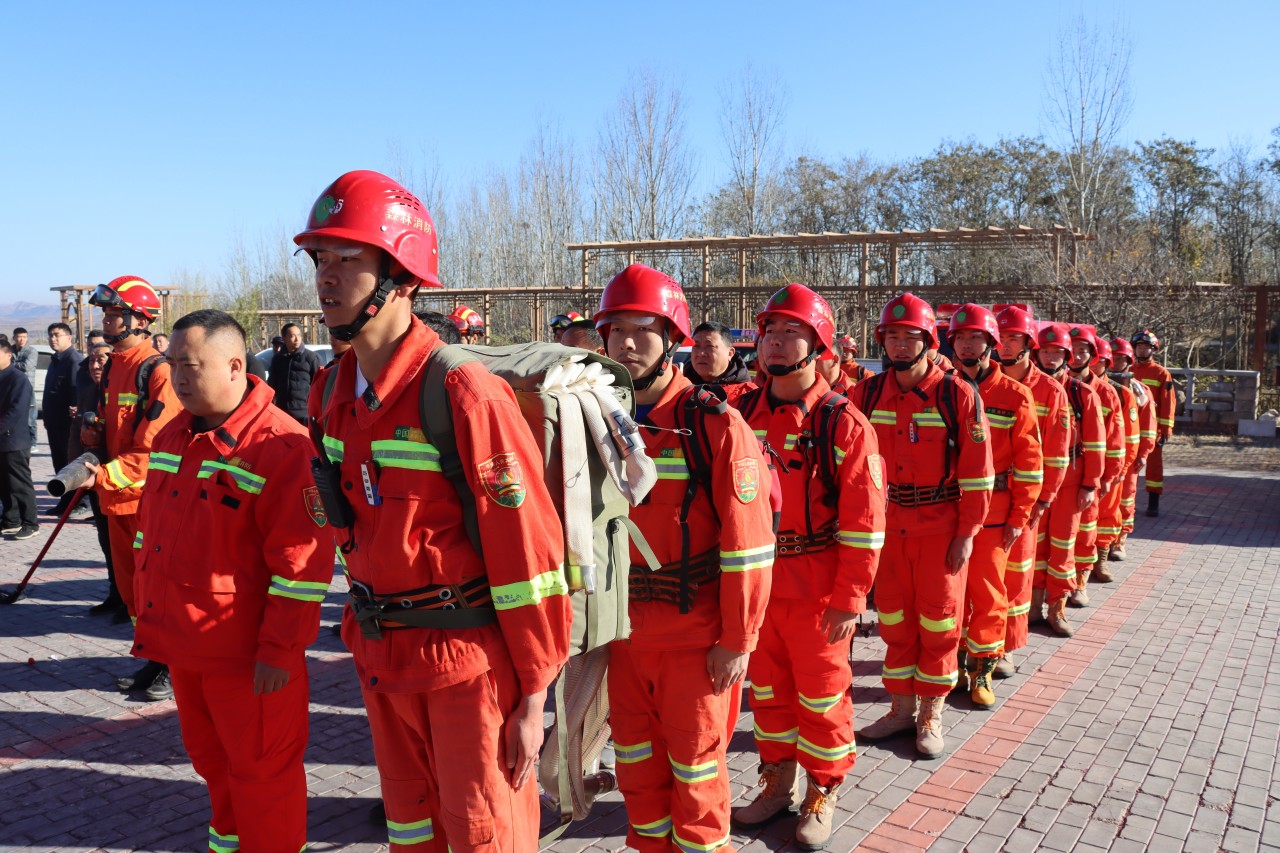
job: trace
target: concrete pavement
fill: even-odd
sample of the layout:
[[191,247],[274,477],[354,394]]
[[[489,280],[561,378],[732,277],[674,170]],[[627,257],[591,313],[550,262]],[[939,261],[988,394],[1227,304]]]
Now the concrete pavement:
[[[1280,656],[1276,656],[1280,628],[1280,451],[1273,446],[1196,448],[1179,446],[1159,520],[1142,518],[1113,584],[1091,587],[1092,606],[1070,612],[1078,634],[1067,641],[1034,630],[1017,678],[997,683],[997,710],[973,711],[964,696],[952,699],[945,721],[948,754],[936,762],[916,761],[910,740],[860,748],[857,767],[843,789],[831,850],[1251,850],[1280,848]],[[67,525],[22,600],[0,611],[0,850],[115,851],[183,851],[204,849],[208,801],[182,750],[174,704],[136,702],[112,689],[115,678],[135,668],[127,658],[129,628],[85,612],[106,593],[105,575],[90,522]],[[366,821],[378,789],[366,724],[350,661],[337,639],[324,629],[308,655],[312,689],[312,734],[308,755],[311,850],[388,851],[384,832]],[[553,846],[556,851],[612,851],[624,848],[625,814],[615,793]],[[888,701],[878,679],[883,643],[874,635],[855,639],[853,664],[859,725],[879,716]],[[738,804],[745,801],[757,775],[748,711],[740,720],[729,762]],[[19,580],[53,527],[34,540],[0,543],[0,586]],[[784,819],[734,841],[741,851],[787,850],[794,819]],[[337,577],[322,612],[327,626],[340,616],[342,580]],[[39,451],[32,464],[41,480],[49,475],[48,455]]]

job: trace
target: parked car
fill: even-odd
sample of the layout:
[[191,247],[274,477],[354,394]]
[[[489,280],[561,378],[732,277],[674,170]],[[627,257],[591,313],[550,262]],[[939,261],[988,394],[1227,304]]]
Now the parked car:
[[42,414],[41,404],[47,371],[53,355],[52,347],[42,344],[32,344],[37,352],[37,371],[34,384],[34,393],[36,404],[40,414]]

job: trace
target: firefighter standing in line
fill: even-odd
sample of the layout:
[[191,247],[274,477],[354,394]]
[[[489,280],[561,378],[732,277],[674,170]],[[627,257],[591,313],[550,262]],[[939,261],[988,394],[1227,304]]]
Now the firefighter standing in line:
[[1043,483],[1043,458],[1034,398],[1022,383],[1003,375],[999,365],[992,362],[992,353],[1000,344],[1000,332],[995,315],[984,307],[969,302],[954,312],[947,332],[959,370],[977,385],[991,430],[991,453],[996,474],[992,499],[982,530],[976,535],[968,569],[962,656],[966,660],[967,684],[972,702],[981,709],[991,709],[995,703],[992,680],[996,666],[1003,655],[1010,601],[1005,580],[1010,553],[1021,538],[1034,539],[1034,528],[1028,525]]
[[1105,451],[1103,471],[1095,501],[1082,512],[1075,547],[1076,588],[1069,594],[1068,605],[1074,607],[1088,606],[1087,584],[1097,563],[1097,547],[1099,522],[1112,490],[1120,487],[1125,461],[1125,431],[1120,398],[1108,380],[1094,372],[1093,367],[1100,362],[1101,354],[1092,326],[1074,325],[1069,328],[1073,347],[1069,370],[1072,376],[1097,394],[1103,420]]
[[542,459],[508,385],[476,363],[458,367],[446,376],[460,470],[474,498],[482,556],[467,535],[461,501],[443,467],[449,463],[424,435],[419,410],[424,372],[441,339],[412,315],[412,297],[420,286],[439,287],[436,232],[426,208],[402,186],[377,172],[361,171],[344,174],[321,194],[296,242],[315,262],[318,299],[329,333],[352,342],[352,351],[316,378],[308,406],[319,458],[313,464],[337,544],[344,550],[352,595],[343,612],[342,639],[352,652],[368,715],[390,837],[396,850],[535,851],[540,828],[536,784],[532,771],[542,740],[546,691],[567,658],[570,615],[560,537],[545,535],[560,524],[542,477]]
[[552,335],[552,342],[561,343],[564,333],[573,323],[585,320],[582,315],[575,311],[570,311],[563,314],[558,314],[553,317],[549,324],[549,328]]
[[[95,467],[94,489],[98,492],[101,511],[108,519],[110,548],[117,586],[131,618],[136,620],[138,612],[134,589],[134,546],[138,528],[137,511],[147,474],[151,445],[161,428],[176,416],[181,409],[170,382],[170,369],[149,341],[148,327],[160,316],[160,299],[151,285],[137,276],[122,276],[96,288],[89,303],[102,309],[104,339],[112,346],[99,414],[102,427],[82,427],[81,440],[86,448],[102,447],[105,452],[105,464]],[[117,686],[122,692],[143,692],[148,701],[159,701],[173,697],[168,669],[162,664],[148,661],[132,675],[118,679]],[[156,359],[145,390],[136,386],[141,367],[152,358]]]
[[[1067,373],[1066,366],[1072,356],[1070,328],[1065,324],[1049,322],[1043,325],[1037,335],[1036,363],[1040,370],[1063,385],[1068,403],[1061,416],[1062,427],[1070,429],[1069,462],[1064,479],[1052,504],[1041,516],[1037,536],[1034,585],[1029,620],[1033,624],[1044,619],[1055,634],[1068,637],[1075,633],[1066,616],[1067,597],[1076,587],[1075,544],[1082,514],[1095,501],[1105,462],[1106,443],[1100,403],[1096,392]],[[1047,618],[1043,613],[1047,602]]]
[[1018,306],[1008,306],[997,315],[1001,341],[1000,362],[1004,374],[1026,386],[1033,396],[1039,431],[1044,469],[1040,492],[1033,507],[1023,535],[1018,537],[1008,555],[1005,576],[1009,606],[1003,654],[993,673],[998,678],[1010,678],[1017,672],[1011,653],[1026,646],[1034,584],[1039,583],[1037,611],[1042,622],[1045,578],[1045,567],[1035,568],[1038,539],[1046,535],[1040,526],[1041,518],[1054,501],[1066,476],[1070,459],[1070,417],[1066,392],[1063,386],[1033,364],[1037,327],[1029,312]]
[[890,360],[892,370],[855,386],[852,399],[876,430],[888,480],[886,539],[875,590],[881,634],[887,646],[882,678],[893,704],[886,716],[859,731],[858,737],[871,743],[915,728],[917,751],[925,758],[938,758],[945,748],[940,724],[946,695],[958,684],[957,656],[968,559],[988,511],[994,479],[988,425],[972,386],[962,377],[949,376],[926,357],[935,341],[936,323],[933,309],[922,299],[908,293],[891,300],[882,311],[876,337]]
[[476,310],[464,305],[458,305],[449,317],[458,331],[463,343],[477,344],[482,343],[485,336],[485,325],[483,317]]
[[1145,485],[1148,496],[1146,516],[1158,518],[1160,497],[1163,493],[1163,446],[1173,432],[1176,397],[1171,372],[1154,360],[1154,354],[1160,350],[1160,340],[1151,330],[1142,330],[1131,337],[1135,360],[1132,369],[1134,375],[1147,389],[1154,399],[1157,429],[1157,441],[1146,462]]
[[[648,455],[656,462],[659,479],[647,499],[630,514],[664,568],[650,574],[633,543],[629,593],[630,637],[612,644],[608,686],[617,775],[630,824],[626,843],[640,851],[698,853],[728,848],[730,841],[727,751],[732,699],[746,673],[748,655],[755,649],[769,593],[774,547],[767,467],[756,440],[740,415],[709,390],[696,387],[671,363],[677,348],[690,338],[689,309],[680,285],[657,270],[633,263],[613,278],[603,291],[595,321],[605,339],[609,356],[622,364],[634,379],[638,416]],[[676,429],[692,429],[687,446],[704,448],[709,470],[696,470]]]
[[1119,403],[1119,418],[1123,431],[1123,463],[1120,474],[1103,500],[1099,512],[1096,561],[1091,572],[1091,580],[1100,583],[1111,583],[1113,578],[1106,564],[1113,544],[1118,540],[1123,528],[1121,503],[1129,472],[1137,462],[1141,444],[1139,410],[1133,394],[1125,381],[1121,381],[1109,372],[1114,361],[1112,349],[1108,341],[1095,333],[1094,339],[1098,352],[1098,360],[1091,368],[1098,381],[1107,383],[1117,396]]
[[[856,760],[849,655],[858,613],[864,613],[884,539],[884,476],[875,433],[861,413],[831,392],[826,380],[817,375],[817,364],[837,365],[832,348],[834,321],[827,301],[804,285],[791,283],[773,295],[757,318],[759,354],[769,375],[765,387],[739,394],[734,401],[749,425],[777,454],[783,501],[775,575],[760,640],[748,666],[763,789],[751,804],[733,811],[735,824],[758,826],[790,808],[801,807],[794,840],[800,849],[821,850],[830,838],[838,791]],[[801,801],[797,765],[804,769],[808,787]]]
[[858,382],[862,381],[874,375],[871,371],[860,364],[856,359],[859,352],[857,344],[850,335],[843,335],[837,341],[840,351],[839,369],[846,375],[845,386],[851,388]]
[[1122,526],[1120,535],[1112,546],[1108,559],[1112,561],[1122,561],[1126,558],[1125,548],[1127,535],[1133,531],[1136,512],[1137,479],[1149,456],[1156,446],[1157,436],[1155,405],[1149,388],[1136,379],[1131,371],[1134,360],[1132,343],[1122,338],[1112,339],[1114,376],[1129,385],[1138,407],[1139,435],[1140,439],[1137,459],[1127,472],[1120,501]]
[[154,438],[146,488],[140,506],[136,589],[140,604],[132,653],[169,665],[184,743],[195,769],[207,783],[212,807],[209,850],[298,851],[306,845],[307,787],[303,759],[308,737],[308,683],[304,651],[317,635],[320,607],[334,572],[331,535],[310,474],[311,443],[304,428],[274,404],[271,386],[245,373],[246,339],[240,324],[223,312],[203,309],[176,322],[169,350],[173,387],[184,409]]

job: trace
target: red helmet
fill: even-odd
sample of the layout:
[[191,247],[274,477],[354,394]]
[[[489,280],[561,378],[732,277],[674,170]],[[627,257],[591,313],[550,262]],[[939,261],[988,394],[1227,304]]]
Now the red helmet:
[[1069,333],[1072,343],[1078,340],[1082,340],[1090,346],[1092,353],[1092,357],[1089,363],[1091,365],[1098,363],[1100,349],[1098,345],[1094,326],[1082,324],[1072,324],[1069,328]]
[[1067,324],[1054,322],[1045,322],[1038,331],[1036,340],[1038,348],[1055,347],[1060,348],[1070,353],[1071,349],[1071,332]]
[[996,317],[998,328],[1001,333],[1022,334],[1028,337],[1030,343],[1033,348],[1036,344],[1037,331],[1036,324],[1029,310],[1021,306],[1015,305],[1010,305],[997,312]]
[[1141,343],[1145,343],[1151,346],[1153,351],[1159,351],[1160,347],[1160,341],[1156,334],[1150,330],[1145,329],[1134,334],[1129,341],[1135,346]]
[[756,316],[759,338],[763,334],[766,321],[771,316],[786,317],[804,324],[812,329],[826,352],[832,351],[834,341],[835,323],[829,303],[821,296],[803,284],[791,283],[774,293],[764,307]]
[[1095,335],[1094,338],[1097,354],[1096,362],[1105,362],[1109,367],[1113,361],[1112,348],[1107,340],[1103,337]]
[[683,344],[691,341],[691,328],[688,304],[682,289],[678,282],[658,270],[639,264],[631,264],[612,279],[602,292],[600,306],[593,319],[598,329],[604,330],[612,313],[632,311],[659,316],[669,321],[680,334],[672,336],[672,343]]
[[323,191],[313,206],[306,229],[294,237],[294,242],[304,249],[312,250],[324,247],[325,239],[350,241],[370,245],[384,250],[425,286],[439,287],[437,233],[431,216],[419,200],[399,183],[377,172],[362,170],[345,173]]
[[485,326],[483,318],[476,310],[464,305],[458,305],[449,317],[462,335],[468,334],[480,336],[484,334]]
[[984,332],[991,347],[998,347],[1000,330],[995,315],[985,307],[972,303],[967,303],[960,306],[952,315],[947,334],[948,341],[953,342],[956,334],[961,331],[974,330]]
[[932,349],[937,345],[936,330],[936,316],[931,306],[924,300],[910,293],[904,293],[888,302],[882,311],[876,330],[877,341],[883,346],[885,332],[889,326],[897,325],[922,330],[928,339],[926,349]]
[[857,344],[853,338],[849,335],[842,335],[836,342],[838,347],[845,352],[851,352],[856,356],[859,351]]
[[104,285],[98,285],[89,300],[90,304],[100,308],[117,307],[136,313],[149,321],[155,321],[160,315],[160,299],[153,286],[143,278],[135,276],[121,276]]
[[1110,346],[1114,357],[1125,356],[1129,358],[1131,362],[1136,359],[1133,348],[1130,342],[1122,338],[1117,337],[1111,340]]

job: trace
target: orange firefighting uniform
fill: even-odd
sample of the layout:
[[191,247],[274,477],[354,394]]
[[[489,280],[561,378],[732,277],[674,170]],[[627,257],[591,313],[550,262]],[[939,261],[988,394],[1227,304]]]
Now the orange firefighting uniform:
[[[195,432],[191,414],[180,412],[153,441],[145,491],[138,512],[135,588],[139,608],[133,654],[170,666],[184,743],[195,769],[208,783],[212,809],[209,850],[298,851],[305,844],[307,804],[303,758],[308,736],[308,686],[304,650],[316,638],[320,606],[334,573],[331,537],[308,467],[313,450],[305,431],[273,403],[273,390],[263,381],[251,376],[249,394],[226,422],[213,431]],[[255,661],[289,671],[288,685],[274,693],[253,695]]]
[[1121,472],[1103,501],[1099,514],[1096,546],[1101,557],[1105,560],[1107,551],[1121,534],[1123,522],[1121,504],[1129,472],[1135,464],[1139,453],[1141,440],[1138,407],[1133,393],[1126,385],[1107,378],[1108,383],[1118,396],[1120,417],[1123,428],[1124,454]]
[[410,598],[417,608],[447,607],[448,603],[496,607],[496,623],[466,628],[408,627],[385,615],[377,633],[358,625],[351,602],[343,611],[342,638],[352,651],[367,710],[391,839],[397,850],[535,850],[539,831],[535,780],[513,791],[507,778],[501,728],[522,697],[549,687],[567,658],[570,606],[562,571],[563,551],[560,524],[542,477],[542,459],[508,385],[475,363],[450,371],[446,381],[461,466],[475,498],[484,559],[469,542],[455,489],[441,469],[439,451],[425,440],[419,414],[420,387],[430,353],[442,345],[438,336],[414,318],[408,333],[380,375],[358,399],[355,393],[358,360],[349,356],[327,369],[338,373],[328,408],[321,412],[326,373],[316,375],[308,411],[321,424],[327,458],[340,463],[342,486],[356,517],[351,531],[333,531],[343,549],[354,594],[388,605]]
[[954,365],[950,359],[936,350],[930,350],[926,357],[930,360],[937,366],[944,371],[950,371],[956,369]]
[[876,432],[885,463],[888,494],[885,547],[877,575],[875,592],[881,633],[887,646],[882,678],[888,693],[943,697],[958,684],[957,657],[966,572],[950,573],[945,557],[954,536],[977,536],[987,515],[994,481],[987,419],[978,411],[975,392],[964,377],[957,377],[953,387],[959,432],[957,450],[948,449],[948,430],[941,412],[942,370],[932,364],[918,385],[910,392],[901,393],[895,371],[889,371],[873,407],[867,391],[880,382],[860,382],[853,390],[852,402],[867,416]]
[[1148,389],[1136,380],[1132,380],[1136,385],[1133,389],[1138,408],[1139,435],[1140,439],[1137,459],[1126,474],[1121,501],[1122,536],[1133,532],[1136,507],[1137,481],[1140,471],[1157,445],[1156,413],[1154,400]]
[[[1040,370],[1033,364],[1023,381],[1033,398],[1041,443],[1043,466],[1043,479],[1037,501],[1046,510],[1053,503],[1066,476],[1070,459],[1070,414],[1066,391],[1060,383]],[[1015,542],[1007,557],[1005,580],[1009,605],[1004,648],[1005,653],[1025,647],[1028,636],[1028,618],[1033,587],[1044,589],[1045,568],[1036,566],[1036,551],[1041,529],[1038,524],[1035,529],[1027,529]]]
[[133,576],[134,572],[133,545],[138,528],[136,515],[147,473],[149,455],[155,435],[182,410],[170,382],[170,367],[163,361],[155,363],[150,376],[146,407],[159,413],[153,421],[145,413],[139,418],[136,412],[139,396],[136,384],[138,369],[146,359],[159,354],[147,339],[124,352],[111,352],[106,386],[103,390],[105,402],[100,411],[105,427],[104,446],[107,462],[100,468],[94,485],[102,512],[108,519],[109,541],[117,586],[131,616],[136,617]]
[[1153,355],[1147,362],[1135,361],[1132,367],[1133,376],[1143,384],[1154,400],[1158,438],[1156,445],[1147,458],[1145,476],[1146,492],[1153,494],[1163,494],[1163,469],[1162,450],[1163,440],[1173,434],[1176,397],[1171,374],[1165,367],[1156,362]]
[[1110,485],[1106,495],[1098,494],[1093,502],[1081,515],[1074,551],[1075,570],[1078,574],[1090,572],[1096,564],[1099,522],[1113,491],[1120,493],[1125,459],[1125,432],[1123,404],[1118,394],[1107,378],[1095,376],[1087,367],[1081,376],[1081,381],[1097,393],[1104,426],[1105,456],[1101,482]]
[[[617,760],[616,771],[629,819],[628,845],[640,851],[681,851],[697,853],[725,848],[729,843],[729,786],[726,759],[732,694],[740,693],[740,684],[715,695],[707,669],[707,655],[713,644],[742,654],[755,651],[769,593],[774,552],[768,472],[757,441],[736,410],[709,414],[693,422],[704,425],[711,459],[712,496],[698,489],[689,514],[689,558],[719,566],[719,578],[701,583],[686,614],[674,602],[650,598],[634,581],[630,590],[631,637],[612,644],[608,680],[611,724]],[[678,371],[642,422],[658,429],[642,428],[647,452],[658,468],[658,481],[646,500],[630,512],[666,573],[679,575],[683,536],[678,520],[691,475],[675,429],[677,412],[692,384]],[[631,551],[633,566],[645,565],[634,544]]]
[[842,361],[840,365],[840,370],[848,378],[842,383],[847,387],[851,387],[857,383],[871,377],[874,373],[855,360],[846,362]]
[[735,401],[754,433],[780,455],[779,476],[783,499],[776,570],[760,641],[748,664],[756,743],[762,764],[796,760],[823,788],[841,783],[856,761],[849,659],[852,636],[831,645],[821,623],[828,607],[849,613],[864,613],[884,540],[885,484],[876,435],[863,414],[848,404],[830,433],[835,449],[838,503],[829,506],[818,459],[831,451],[819,442],[817,411],[830,387],[820,376],[798,402],[771,405],[768,396],[772,378],[762,391]]
[[1034,398],[1025,386],[1003,374],[998,364],[993,361],[987,374],[976,381],[991,430],[991,450],[995,481],[991,502],[982,529],[975,538],[969,563],[965,606],[963,610],[967,654],[972,658],[999,657],[1003,651],[1010,600],[1006,587],[1006,565],[1010,555],[1002,547],[1006,527],[1023,528],[1022,538],[1034,541],[1034,531],[1026,529],[1044,477],[1043,458]]
[[1055,500],[1041,518],[1038,529],[1034,584],[1038,589],[1043,581],[1047,601],[1054,602],[1076,588],[1075,544],[1081,523],[1081,512],[1077,508],[1078,491],[1082,488],[1097,489],[1101,481],[1106,460],[1106,439],[1099,397],[1091,387],[1070,376],[1064,368],[1061,381],[1065,389],[1068,404],[1063,415],[1071,433],[1068,468]]

